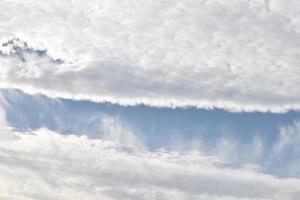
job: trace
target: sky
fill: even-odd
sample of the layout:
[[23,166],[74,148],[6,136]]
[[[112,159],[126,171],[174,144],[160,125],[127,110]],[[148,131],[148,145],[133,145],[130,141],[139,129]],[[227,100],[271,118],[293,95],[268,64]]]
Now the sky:
[[52,199],[115,200],[120,199],[137,200],[297,200],[300,195],[300,103],[300,53],[299,49],[300,33],[300,2],[293,0],[157,0],[152,1],[140,0],[91,0],[87,2],[82,0],[56,0],[50,1],[20,0],[0,0],[0,199],[33,200],[45,200]]

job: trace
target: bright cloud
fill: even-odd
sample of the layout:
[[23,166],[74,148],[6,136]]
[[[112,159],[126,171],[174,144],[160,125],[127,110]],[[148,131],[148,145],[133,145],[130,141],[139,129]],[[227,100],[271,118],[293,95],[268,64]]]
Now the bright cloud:
[[259,200],[263,199],[282,200],[295,200],[299,197],[300,189],[300,179],[281,179],[245,168],[233,169],[224,166],[216,160],[196,152],[192,152],[184,154],[164,151],[160,152],[130,152],[122,150],[115,142],[97,139],[93,140],[82,136],[63,136],[45,129],[26,134],[11,133],[19,137],[13,140],[1,140],[0,145],[0,194],[1,199],[88,199],[160,199],[164,200],[171,199],[200,199],[207,200],[214,199],[239,200],[244,199]]
[[299,12],[300,2],[290,0],[233,0],[229,2],[221,0],[184,0],[136,1],[126,0],[121,2],[116,0],[69,1],[65,0],[43,1],[2,0],[0,11],[0,66],[0,88],[17,88],[30,93],[40,92],[53,97],[57,96],[75,99],[87,99],[95,101],[108,101],[123,104],[132,104],[143,103],[154,106],[186,106],[191,105],[204,108],[218,107],[238,111],[244,110],[275,111],[283,111],[300,108],[299,75],[300,52],[299,51],[300,31],[299,23],[300,17]]

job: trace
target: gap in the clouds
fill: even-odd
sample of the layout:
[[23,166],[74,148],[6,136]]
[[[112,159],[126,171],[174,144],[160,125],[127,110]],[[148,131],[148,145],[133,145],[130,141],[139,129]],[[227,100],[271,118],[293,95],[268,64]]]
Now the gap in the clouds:
[[[295,158],[287,156],[278,159],[272,157],[272,150],[279,137],[279,128],[288,126],[292,124],[300,118],[300,112],[292,111],[285,113],[270,113],[250,112],[235,113],[217,109],[209,110],[193,108],[159,108],[142,105],[132,106],[124,106],[107,103],[97,103],[86,101],[79,101],[64,99],[53,99],[40,95],[31,96],[17,90],[2,90],[1,92],[4,100],[7,120],[9,124],[18,130],[25,131],[44,127],[57,132],[65,134],[84,134],[91,138],[96,138],[103,134],[103,120],[108,118],[117,119],[116,121],[106,120],[109,125],[118,127],[104,127],[105,132],[110,131],[117,132],[121,129],[127,129],[127,136],[117,140],[128,142],[136,143],[128,132],[133,132],[145,145],[148,149],[153,150],[161,148],[180,150],[184,151],[189,150],[199,150],[219,155],[224,159],[237,164],[251,163],[261,165],[266,168],[267,171],[285,175],[285,173],[280,171],[285,162],[289,163]],[[118,133],[117,138],[123,133]]]
[[79,101],[64,99],[52,99],[41,95],[31,96],[17,90],[2,90],[3,97],[7,103],[6,107],[8,120],[11,125],[21,130],[32,129],[36,129],[44,126],[53,130],[73,133],[74,132],[79,132],[93,135],[99,129],[94,125],[99,124],[101,117],[106,115],[113,116],[118,116],[150,136],[161,137],[167,137],[170,135],[175,135],[187,137],[192,137],[200,135],[204,135],[208,139],[221,136],[231,136],[246,141],[252,138],[253,134],[257,134],[267,140],[271,139],[278,134],[278,127],[291,124],[300,118],[300,112],[292,111],[285,113],[240,112],[230,112],[219,109],[214,109],[210,110],[191,107],[187,108],[159,108],[142,105],[132,106],[124,106],[108,103],[97,103],[86,101]]

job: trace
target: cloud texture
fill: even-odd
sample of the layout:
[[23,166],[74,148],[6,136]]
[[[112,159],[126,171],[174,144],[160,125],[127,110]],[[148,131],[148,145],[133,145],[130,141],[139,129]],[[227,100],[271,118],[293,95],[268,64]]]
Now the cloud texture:
[[[297,200],[300,193],[300,180],[296,178],[279,178],[262,172],[260,168],[253,165],[231,165],[235,152],[241,152],[230,140],[222,141],[213,156],[199,150],[187,151],[156,150],[152,151],[148,150],[132,128],[118,118],[108,117],[102,117],[100,124],[101,135],[96,139],[90,139],[84,136],[57,133],[44,128],[20,132],[6,127],[10,125],[6,121],[4,110],[0,108],[0,199],[35,200],[58,199],[69,200],[73,199],[96,200],[133,199],[142,200],[194,200],[288,200]],[[279,155],[283,153],[286,145],[293,146],[291,138],[298,137],[299,133],[297,122],[292,126],[282,127],[280,137],[273,151]],[[259,141],[253,145],[254,153],[259,150]],[[296,162],[289,170],[298,170]],[[5,98],[1,98],[0,104],[7,104]],[[252,156],[249,152],[244,151],[243,153]]]
[[196,152],[183,154],[165,151],[153,152],[142,151],[136,152],[125,150],[112,140],[89,139],[83,136],[63,136],[44,129],[25,134],[13,133],[15,140],[0,140],[0,199],[16,199],[20,200],[41,199],[83,199],[87,200],[94,199],[108,200],[113,199],[155,199],[160,200],[175,199],[182,200],[186,199],[209,200],[218,199],[225,200],[295,200],[299,197],[300,189],[300,181],[296,179],[281,179],[245,168],[233,169],[223,166],[222,162]]
[[291,0],[233,0],[229,2],[221,0],[190,0],[130,1],[105,0],[101,1],[92,0],[88,2],[79,0],[73,1],[68,0],[40,1],[2,0],[0,11],[0,88],[17,88],[29,93],[40,92],[49,96],[98,101],[108,101],[123,104],[132,104],[143,103],[154,106],[195,106],[205,108],[217,107],[238,111],[283,111],[300,108],[300,93],[298,88],[300,77],[299,69],[300,59],[299,43],[300,39],[299,14],[300,2]]

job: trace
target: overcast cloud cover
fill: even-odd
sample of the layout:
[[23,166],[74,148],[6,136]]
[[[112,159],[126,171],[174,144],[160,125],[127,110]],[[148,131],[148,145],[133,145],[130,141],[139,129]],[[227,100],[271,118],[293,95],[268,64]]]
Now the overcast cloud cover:
[[182,106],[191,105],[203,108],[219,107],[236,111],[247,110],[272,111],[276,112],[300,108],[300,94],[298,86],[300,82],[299,64],[300,26],[300,1],[290,0],[162,0],[157,1],[135,0],[92,0],[88,1],[76,0],[31,1],[27,0],[1,0],[0,15],[0,40],[1,88],[17,88],[30,93],[41,92],[53,97],[59,96],[75,99],[86,99],[96,101],[109,101],[122,104],[130,104],[143,103],[154,106]]

